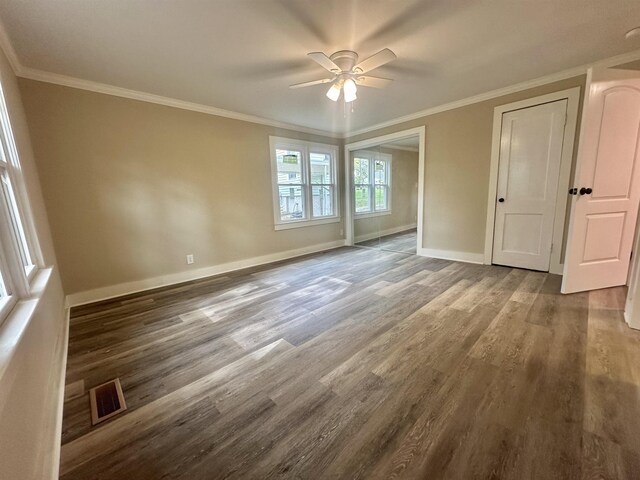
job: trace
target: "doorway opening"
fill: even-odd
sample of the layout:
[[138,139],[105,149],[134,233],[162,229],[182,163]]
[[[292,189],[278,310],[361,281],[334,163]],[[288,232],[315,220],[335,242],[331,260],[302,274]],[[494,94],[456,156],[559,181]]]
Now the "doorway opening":
[[345,145],[346,222],[347,244],[359,247],[370,248],[407,254],[421,254],[422,246],[422,239],[424,180],[424,127],[408,130]]

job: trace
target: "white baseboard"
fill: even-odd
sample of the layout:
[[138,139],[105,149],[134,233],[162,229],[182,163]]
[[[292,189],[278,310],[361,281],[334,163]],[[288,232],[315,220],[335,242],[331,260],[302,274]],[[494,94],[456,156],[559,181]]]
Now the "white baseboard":
[[236,261],[218,265],[141,280],[123,283],[75,293],[67,295],[66,302],[69,307],[77,306],[148,290],[221,274],[233,271],[288,259],[341,247],[345,245],[345,241],[343,239],[310,246]]
[[418,253],[419,255],[424,256],[441,259],[463,262],[467,263],[482,264],[484,263],[484,253],[476,253],[457,251],[442,250],[426,248],[421,248]]
[[65,317],[60,347],[56,352],[56,357],[54,360],[58,369],[58,374],[57,383],[53,389],[53,394],[57,397],[53,400],[56,402],[55,409],[56,414],[52,421],[55,423],[47,430],[53,432],[52,439],[53,450],[50,457],[50,463],[49,478],[52,480],[58,479],[60,464],[62,429],[65,385],[69,337],[70,308],[65,308]]
[[397,227],[389,228],[381,231],[363,235],[357,236],[355,238],[355,243],[366,241],[379,237],[390,235],[412,229],[416,229],[417,223],[412,223],[414,224],[405,225]]

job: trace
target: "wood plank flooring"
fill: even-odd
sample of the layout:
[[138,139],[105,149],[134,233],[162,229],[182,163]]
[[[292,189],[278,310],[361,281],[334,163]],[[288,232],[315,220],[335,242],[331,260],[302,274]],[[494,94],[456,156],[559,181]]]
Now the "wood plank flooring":
[[[465,264],[371,249],[345,248],[72,309],[60,472],[62,479],[272,479],[404,478],[449,479],[640,479],[640,332],[629,330],[622,318],[625,291],[621,288],[561,296],[559,276],[502,267]],[[92,428],[87,390],[117,376],[121,379],[128,411]]]
[[416,254],[417,236],[417,229],[411,229],[405,231],[368,240],[367,241],[359,242],[355,245],[385,250],[410,254]]

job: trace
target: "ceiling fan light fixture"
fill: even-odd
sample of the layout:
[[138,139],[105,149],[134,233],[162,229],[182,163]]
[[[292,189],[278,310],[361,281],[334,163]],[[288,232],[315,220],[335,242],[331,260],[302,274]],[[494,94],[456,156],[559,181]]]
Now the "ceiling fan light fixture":
[[328,98],[335,102],[339,99],[341,90],[341,89],[337,82],[332,84],[332,85],[327,92],[326,95]]
[[353,79],[349,78],[350,79],[345,80],[343,87],[344,91],[344,98],[347,103],[351,102],[357,99],[357,87]]

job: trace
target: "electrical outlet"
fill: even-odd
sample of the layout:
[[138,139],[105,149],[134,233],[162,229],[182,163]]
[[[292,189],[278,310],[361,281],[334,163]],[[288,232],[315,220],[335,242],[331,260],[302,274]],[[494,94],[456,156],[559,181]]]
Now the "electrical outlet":
[[189,254],[186,256],[186,260],[187,264],[193,264],[194,262],[194,256],[193,254]]

